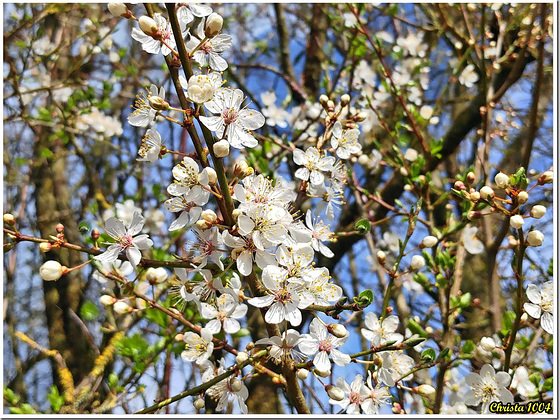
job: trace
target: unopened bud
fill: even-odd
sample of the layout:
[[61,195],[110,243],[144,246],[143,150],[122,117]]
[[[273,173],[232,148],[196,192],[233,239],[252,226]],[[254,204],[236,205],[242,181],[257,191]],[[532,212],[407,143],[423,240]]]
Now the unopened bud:
[[237,378],[232,378],[230,381],[230,387],[233,392],[239,392],[242,388],[242,381]]
[[207,174],[208,178],[208,181],[210,185],[216,185],[217,181],[217,174],[215,170],[211,167],[205,167],[203,171]]
[[243,211],[239,209],[234,209],[232,212],[232,216],[234,221],[237,221],[238,217],[243,214]]
[[65,228],[64,229],[64,225],[62,223],[58,223],[56,226],[56,229],[57,233],[63,233]]
[[14,226],[15,224],[15,216],[14,218],[13,214],[7,213],[3,215],[4,224],[5,222],[7,225]]
[[470,211],[467,213],[467,217],[469,220],[473,220],[478,218],[481,217],[481,213],[478,211]]
[[155,267],[150,267],[146,272],[146,278],[151,285],[156,284],[164,282],[167,278],[168,274],[166,269],[162,267],[154,268]]
[[201,230],[205,230],[209,229],[212,225],[210,224],[205,220],[198,220],[195,224],[197,228],[198,228]]
[[470,200],[475,202],[479,201],[481,197],[479,192],[475,191],[475,192],[470,193]]
[[495,349],[496,345],[494,339],[490,337],[482,337],[480,341],[480,347],[485,351],[489,352]]
[[240,364],[246,361],[249,357],[247,353],[245,352],[239,352],[236,357],[236,359],[235,359],[237,364]]
[[367,155],[365,154],[361,154],[358,158],[358,163],[363,166],[367,165],[369,161],[369,159]]
[[368,116],[367,113],[362,111],[363,112],[359,112],[354,118],[355,121],[358,122],[362,122],[366,120]]
[[466,187],[463,181],[456,181],[454,184],[454,189],[461,191],[466,190]]
[[160,110],[160,111],[169,109],[170,106],[168,102],[164,99],[158,96],[150,96],[148,99],[149,104],[152,108],[156,110]]
[[249,167],[248,163],[244,160],[239,160],[241,161],[236,162],[234,166],[234,176],[235,176],[239,179],[243,179],[248,176],[252,174],[254,172],[253,168]]
[[473,172],[469,172],[466,177],[466,181],[470,184],[474,183],[475,179],[475,174]]
[[319,369],[314,369],[313,371],[317,376],[325,378],[325,377],[329,377],[331,375],[331,371],[329,370],[325,371],[317,370]]
[[408,172],[406,168],[402,167],[401,167],[399,171],[402,176],[408,176]]
[[526,241],[528,245],[533,247],[537,247],[541,246],[544,241],[544,236],[541,231],[536,230],[532,230],[534,231],[529,232],[527,236]]
[[154,19],[144,15],[144,16],[140,17],[138,21],[140,29],[146,34],[151,36],[156,32],[158,31],[158,27],[157,24]]
[[299,379],[303,380],[307,379],[309,372],[307,369],[298,369],[297,371],[297,375]]
[[493,198],[495,194],[493,189],[492,188],[488,186],[485,186],[481,188],[480,193],[481,198],[485,200],[488,200]]
[[527,202],[529,197],[528,193],[525,191],[520,191],[517,196],[517,200],[519,204],[523,204]]
[[520,229],[524,224],[524,220],[522,216],[520,215],[515,215],[510,218],[510,226],[515,229]]
[[40,268],[40,275],[43,280],[48,281],[55,281],[59,279],[62,275],[68,273],[68,268],[61,265],[58,261],[50,260],[44,263]]
[[201,219],[202,219],[209,223],[209,224],[213,224],[217,221],[217,217],[216,213],[212,210],[211,209],[207,209],[207,210],[202,211],[201,215]]
[[96,240],[99,239],[100,235],[99,229],[95,228],[93,230],[92,228],[91,235],[92,239]]
[[521,318],[520,318],[522,322],[526,322],[528,319],[528,314],[524,312],[521,316]]
[[119,314],[123,314],[128,313],[132,311],[132,309],[126,302],[122,301],[118,301],[113,304],[113,309],[115,313]]
[[539,178],[538,182],[540,185],[550,183],[552,183],[554,178],[554,175],[552,171],[545,171]]
[[99,299],[100,303],[104,306],[110,306],[114,304],[116,300],[115,298],[109,295],[102,295]]
[[340,103],[342,107],[345,107],[349,103],[351,98],[350,97],[348,94],[343,94],[340,99]]
[[540,205],[536,205],[534,206],[533,206],[530,212],[531,217],[536,218],[534,219],[539,219],[544,216],[545,212],[546,214],[546,209],[544,206]]
[[320,102],[323,107],[326,107],[329,100],[328,96],[324,94],[322,94],[319,99]]
[[384,265],[386,261],[386,256],[385,252],[380,250],[380,251],[377,252],[377,260],[380,265]]
[[343,338],[347,336],[348,332],[344,325],[340,324],[329,324],[327,327],[328,331],[333,335],[338,338]]
[[416,388],[415,389],[418,394],[424,397],[429,398],[433,397],[436,393],[436,391],[434,387],[430,385],[426,384],[422,384]]
[[216,13],[212,13],[207,17],[205,29],[205,33],[206,37],[211,38],[219,34],[222,29],[223,25],[223,17]]
[[325,387],[325,388],[329,397],[333,400],[336,401],[341,401],[345,398],[345,394],[343,390],[340,388],[336,386],[329,385]]
[[224,139],[217,142],[213,145],[213,150],[216,157],[221,158],[229,155],[230,149],[230,145],[228,141]]
[[333,111],[335,107],[335,105],[333,101],[332,100],[328,100],[326,105],[328,110],[331,111]]
[[438,239],[434,236],[430,236],[432,235],[428,236],[427,236],[422,240],[421,247],[426,248],[430,248],[434,246],[438,243]]
[[200,398],[199,398],[194,401],[193,406],[196,408],[194,409],[200,410],[204,408],[205,407],[205,403],[204,399]]
[[425,265],[425,261],[423,256],[419,255],[414,255],[411,260],[410,267],[411,270],[415,271],[420,269],[424,267]]
[[174,340],[176,342],[183,342],[184,340],[184,334],[182,333],[177,333],[179,334],[175,335]]
[[39,247],[40,251],[45,253],[50,251],[52,248],[52,244],[51,244],[47,242],[43,242],[39,244]]
[[108,9],[109,11],[113,16],[120,17],[126,16],[129,11],[125,4],[121,3],[109,3],[108,5]]
[[496,184],[499,188],[504,189],[509,185],[510,181],[510,180],[509,176],[501,172],[495,176],[494,180]]

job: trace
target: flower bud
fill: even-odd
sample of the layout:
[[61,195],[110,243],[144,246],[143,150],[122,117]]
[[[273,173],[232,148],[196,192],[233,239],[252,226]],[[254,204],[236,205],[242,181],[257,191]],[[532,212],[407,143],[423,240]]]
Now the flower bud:
[[213,150],[216,157],[221,158],[229,155],[230,147],[230,145],[228,141],[224,139],[217,142],[213,145]]
[[359,112],[354,118],[355,121],[358,122],[362,122],[366,120],[368,116],[367,113],[362,111],[363,112]]
[[522,216],[520,215],[515,215],[510,218],[510,226],[515,229],[520,229],[524,224],[524,220]]
[[421,247],[426,248],[430,248],[434,246],[438,243],[438,239],[434,236],[430,236],[432,235],[428,236],[427,236],[422,240]]
[[333,111],[335,107],[335,105],[333,101],[332,100],[328,100],[326,105],[328,110],[331,111]]
[[420,269],[424,267],[425,265],[425,261],[423,256],[419,255],[414,255],[411,260],[410,267],[411,270],[415,271]]
[[174,340],[176,342],[183,342],[184,340],[184,335],[183,333],[179,333],[175,335]]
[[416,161],[418,157],[418,152],[414,149],[410,148],[408,149],[407,149],[405,153],[404,158],[405,159],[411,162],[412,162]]
[[118,301],[113,304],[113,309],[115,313],[119,314],[123,314],[128,313],[132,311],[132,309],[126,302],[122,301]]
[[501,172],[495,176],[494,180],[498,188],[504,189],[509,185],[510,181],[510,180],[509,176]]
[[223,25],[223,17],[216,13],[212,13],[207,17],[205,29],[205,33],[206,37],[211,38],[219,34],[222,29]]
[[343,338],[347,336],[348,332],[344,326],[345,325],[339,324],[329,324],[327,327],[328,331],[333,335],[338,338]]
[[401,167],[399,171],[402,176],[408,176],[408,172],[406,168],[402,167]]
[[528,314],[524,312],[521,316],[521,320],[522,322],[526,322],[528,319]]
[[430,385],[426,384],[419,385],[416,390],[418,394],[424,397],[429,398],[433,397],[436,393],[436,391],[434,387]]
[[64,274],[68,271],[67,267],[62,266],[58,261],[50,260],[44,263],[40,268],[40,275],[43,280],[48,281],[56,281]]
[[146,34],[152,36],[153,33],[158,31],[158,27],[157,24],[154,19],[144,15],[144,16],[140,17],[138,21],[140,29]]
[[470,193],[470,200],[476,202],[479,200],[480,200],[480,193],[476,191]]
[[189,78],[186,88],[184,85],[184,80],[181,85],[187,90],[187,95],[193,102],[198,103],[204,103],[211,100],[215,93],[215,86],[210,77],[206,75],[198,74],[200,75],[194,75]]
[[544,206],[540,205],[536,205],[534,206],[533,206],[530,212],[531,217],[535,218],[536,219],[540,219],[546,213],[546,209]]
[[495,349],[496,345],[494,339],[490,337],[482,337],[480,341],[480,347],[485,351],[489,352]]
[[332,400],[337,401],[342,401],[345,397],[344,391],[340,388],[336,386],[329,385],[325,387],[328,395]]
[[385,252],[380,250],[380,251],[377,252],[377,260],[380,265],[384,265],[386,261],[386,256]]
[[478,218],[481,217],[481,213],[478,211],[470,211],[467,213],[467,217],[469,220],[473,220]]
[[205,230],[209,229],[212,225],[210,224],[205,220],[198,220],[195,224],[197,228],[201,230]]
[[485,186],[481,188],[480,193],[481,198],[485,200],[488,200],[494,197],[495,194],[492,188],[488,186]]
[[205,407],[205,403],[204,399],[200,398],[199,398],[194,401],[193,406],[196,408],[194,409],[200,410],[204,408]]
[[529,246],[536,247],[537,247],[541,246],[544,240],[544,236],[541,232],[537,230],[532,230],[534,231],[529,232],[527,236],[526,240]]
[[520,191],[517,196],[517,200],[519,204],[523,204],[527,202],[529,197],[527,192],[525,191]]
[[47,242],[43,242],[39,244],[39,247],[40,251],[45,253],[50,251],[52,248],[52,244],[51,244]]
[[232,212],[232,216],[234,221],[237,221],[238,217],[243,214],[243,211],[239,209],[234,209]]
[[15,224],[15,218],[12,214],[8,213],[7,213],[3,215],[4,224],[5,222],[7,225],[14,226]]
[[412,191],[412,186],[409,184],[407,184],[403,187],[404,191]]
[[466,187],[463,181],[459,181],[459,180],[454,183],[454,189],[459,190],[457,191],[462,191],[466,190]]
[[210,185],[216,185],[217,181],[217,174],[215,170],[211,167],[205,167],[203,171],[207,174],[208,178],[208,181]]
[[148,99],[149,104],[152,108],[156,110],[160,110],[160,111],[169,109],[170,106],[168,102],[164,99],[158,96],[150,96]]
[[326,371],[322,371],[317,369],[314,369],[313,371],[317,376],[325,378],[325,377],[329,377],[331,375],[331,371],[330,369]]
[[341,107],[345,107],[349,103],[351,98],[350,97],[348,94],[343,94],[340,99],[340,101]]
[[109,3],[108,5],[108,9],[110,13],[114,16],[118,17],[122,17],[127,15],[129,11],[125,4],[123,3]]
[[154,268],[155,267],[150,267],[146,272],[146,278],[151,285],[164,282],[167,278],[168,274],[166,269],[162,267]]
[[307,369],[298,369],[297,371],[297,375],[299,379],[303,380],[307,379],[309,372]]
[[100,303],[104,306],[110,306],[114,304],[116,300],[116,299],[109,295],[102,295],[99,299]]
[[320,95],[319,101],[325,108],[329,100],[328,96],[324,94],[322,94],[323,95]]
[[472,172],[468,172],[466,177],[466,181],[470,184],[474,183],[475,179],[475,174]]
[[234,392],[239,392],[242,388],[242,381],[237,378],[232,378],[229,383],[230,385],[231,390]]
[[245,352],[239,352],[236,357],[236,359],[235,359],[237,364],[240,364],[246,361],[249,357],[247,353]]
[[552,171],[545,171],[539,178],[538,182],[540,185],[550,183],[552,183],[554,178],[554,175]]
[[65,228],[63,224],[62,223],[58,223],[56,226],[56,229],[57,233],[63,233]]
[[361,154],[358,158],[358,163],[363,166],[367,165],[369,161],[369,159],[367,155],[365,154]]
[[202,219],[209,223],[209,224],[213,224],[217,221],[217,217],[216,213],[212,210],[211,209],[207,209],[207,210],[202,211],[201,215],[201,219]]
[[252,174],[254,172],[253,168],[249,167],[249,166],[245,160],[241,160],[237,162],[236,162],[234,166],[234,176],[235,176],[239,179],[243,179],[248,176]]
[[96,240],[99,239],[100,235],[99,229],[95,228],[93,230],[92,228],[91,235],[92,239]]

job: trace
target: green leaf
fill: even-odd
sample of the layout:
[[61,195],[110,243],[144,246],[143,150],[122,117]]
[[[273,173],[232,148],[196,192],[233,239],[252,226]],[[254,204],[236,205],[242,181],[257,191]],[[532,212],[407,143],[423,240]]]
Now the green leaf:
[[116,389],[118,386],[118,376],[114,373],[113,372],[108,375],[107,384],[110,389]]
[[49,149],[45,147],[42,147],[40,153],[42,157],[47,158],[45,159],[52,158],[54,155],[54,153]]
[[423,351],[421,355],[422,359],[423,362],[428,363],[435,361],[436,357],[436,352],[434,349],[430,348],[428,348]]
[[362,219],[355,223],[355,228],[358,232],[359,234],[364,235],[369,232],[371,228],[371,224],[369,220],[365,219]]
[[373,292],[369,289],[366,289],[359,294],[359,297],[361,304],[366,305],[368,305],[372,303],[374,298]]
[[411,318],[408,322],[407,326],[413,334],[417,334],[422,337],[427,338],[428,336],[427,332],[415,321]]
[[84,235],[88,234],[91,230],[91,223],[88,221],[81,221],[78,226],[81,234]]
[[553,377],[548,377],[544,382],[542,386],[542,390],[543,392],[552,391],[553,389]]
[[64,405],[65,401],[64,397],[59,394],[57,387],[53,385],[51,388],[50,392],[47,394],[47,398],[50,403],[53,412],[57,413],[63,405]]
[[80,312],[81,318],[87,321],[93,321],[97,318],[99,314],[99,310],[95,303],[86,300],[80,309]]
[[471,299],[471,295],[470,292],[467,292],[460,297],[459,302],[459,306],[464,309],[465,308],[467,308],[470,304]]

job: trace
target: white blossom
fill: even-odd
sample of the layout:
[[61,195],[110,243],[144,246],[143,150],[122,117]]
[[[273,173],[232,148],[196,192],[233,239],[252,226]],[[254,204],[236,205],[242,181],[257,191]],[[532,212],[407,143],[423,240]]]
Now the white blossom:
[[542,328],[550,334],[554,334],[554,284],[551,280],[543,284],[540,289],[537,285],[532,284],[528,286],[526,292],[530,302],[525,303],[524,306],[525,311],[533,318],[540,318]]
[[193,361],[200,365],[211,356],[214,348],[212,333],[207,328],[201,328],[200,335],[194,332],[185,332],[183,340],[185,343],[185,349],[181,354],[182,359],[186,361],[193,362]]
[[506,388],[510,384],[511,378],[507,372],[500,372],[496,373],[493,367],[486,363],[480,370],[480,374],[474,373],[470,373],[466,376],[465,381],[472,388],[467,393],[464,400],[467,405],[477,406],[482,402],[482,413],[489,413],[489,407],[492,401],[499,401],[503,403],[513,403],[513,394]]
[[331,356],[334,363],[340,366],[346,366],[351,360],[350,356],[337,349],[344,344],[348,337],[342,338],[338,338],[329,333],[326,326],[318,319],[314,318],[309,327],[309,334],[305,334],[305,339],[301,342],[299,346],[302,352],[309,355],[314,355],[313,364],[319,371],[330,371],[331,367],[329,356]]

